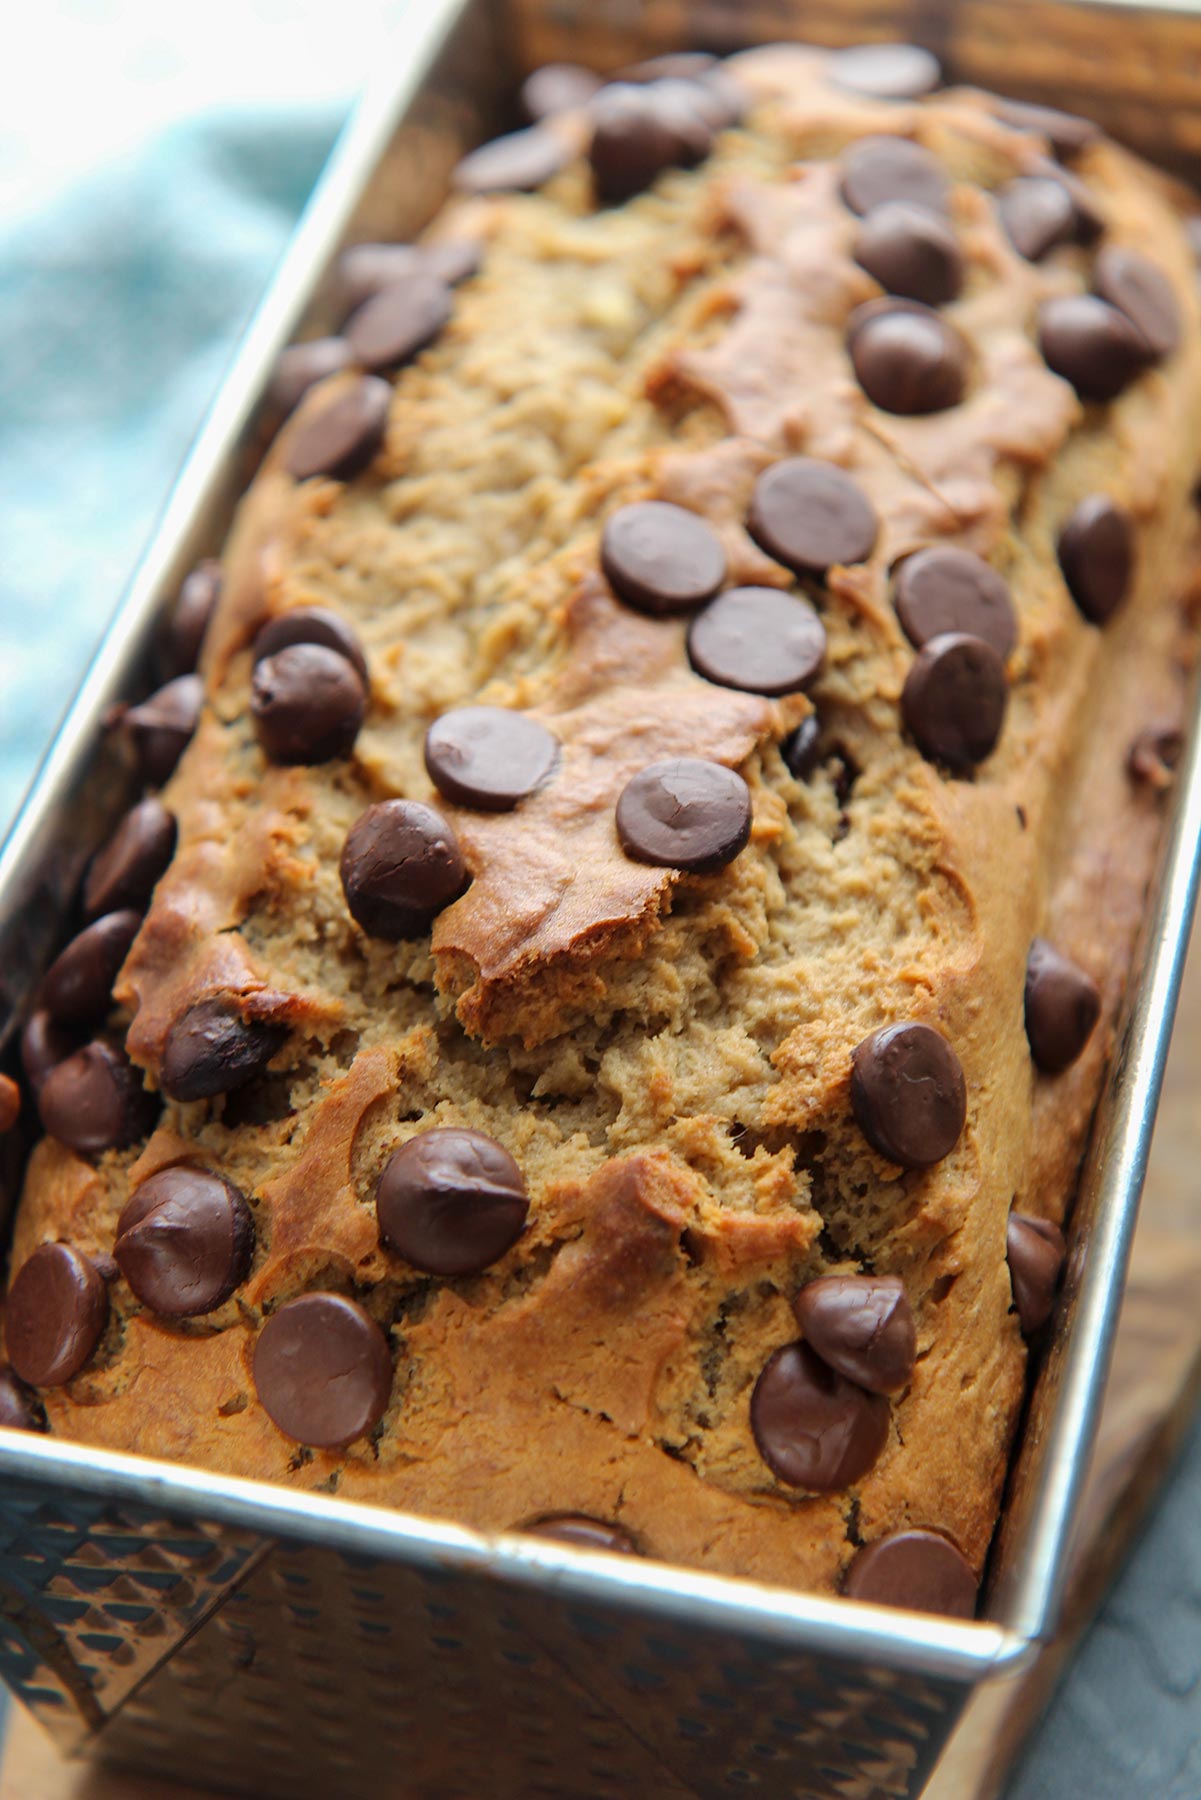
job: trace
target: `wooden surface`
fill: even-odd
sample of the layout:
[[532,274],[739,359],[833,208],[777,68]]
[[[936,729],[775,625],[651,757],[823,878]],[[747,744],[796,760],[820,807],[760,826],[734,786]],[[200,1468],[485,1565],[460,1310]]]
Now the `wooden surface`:
[[[1201,934],[1196,932],[1168,1069],[1097,1451],[1084,1506],[1076,1556],[1076,1580],[1065,1633],[1023,1679],[983,1694],[970,1710],[928,1788],[924,1800],[996,1800],[1016,1754],[1054,1692],[1054,1684],[1130,1541],[1156,1483],[1194,1411],[1201,1378],[1201,1222],[1198,1218],[1197,1172],[1201,1145],[1201,1110],[1197,1103],[1197,1073],[1201,1066]],[[210,1792],[63,1760],[31,1717],[14,1708],[0,1769],[0,1800],[214,1800]]]

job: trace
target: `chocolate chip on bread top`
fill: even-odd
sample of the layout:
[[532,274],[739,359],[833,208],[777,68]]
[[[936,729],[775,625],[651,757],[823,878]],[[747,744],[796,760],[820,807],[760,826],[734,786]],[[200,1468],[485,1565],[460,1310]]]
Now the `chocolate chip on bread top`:
[[343,330],[287,353],[266,405],[277,433],[221,558],[185,582],[168,643],[169,685],[126,719],[149,786],[86,875],[83,930],[49,971],[25,1035],[30,1090],[42,1121],[17,1224],[8,1315],[9,1418],[84,1440],[503,1529],[891,1603],[969,1612],[994,1526],[1032,1338],[1052,1328],[1073,1179],[1103,1071],[1181,739],[1184,615],[1201,438],[1201,316],[1181,192],[1078,118],[943,86],[927,51],[883,46],[833,54],[788,47],[638,66],[610,82],[560,66],[526,83],[531,124],[465,158],[449,205],[422,245],[358,245],[342,262]]

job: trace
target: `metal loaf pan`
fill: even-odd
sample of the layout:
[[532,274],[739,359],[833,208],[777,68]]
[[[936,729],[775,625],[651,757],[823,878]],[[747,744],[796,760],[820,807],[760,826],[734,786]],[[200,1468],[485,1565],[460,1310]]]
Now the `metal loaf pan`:
[[[255,1796],[383,1793],[407,1796],[607,1795],[856,1797],[918,1795],[970,1696],[1026,1667],[1057,1623],[1075,1513],[1100,1402],[1195,897],[1194,851],[1201,833],[1201,733],[1191,733],[1124,1020],[1074,1214],[1067,1291],[1031,1404],[980,1622],[957,1623],[560,1548],[529,1538],[490,1538],[401,1514],[0,1430],[0,1675],[66,1746]],[[400,18],[384,78],[369,89],[344,135],[171,497],[151,544],[0,856],[0,1040],[11,1028],[65,918],[83,860],[128,798],[121,771],[102,749],[105,710],[142,689],[161,607],[197,556],[218,550],[252,460],[255,408],[281,345],[329,323],[328,270],[345,243],[412,234],[434,212],[456,156],[503,121],[519,75],[539,59],[567,55],[609,67],[656,49],[793,36],[828,42],[907,35],[939,51],[951,75],[1088,108],[1164,159],[1188,162],[1201,109],[1201,15],[1161,8],[982,0],[915,7],[864,0],[695,0],[413,0]]]

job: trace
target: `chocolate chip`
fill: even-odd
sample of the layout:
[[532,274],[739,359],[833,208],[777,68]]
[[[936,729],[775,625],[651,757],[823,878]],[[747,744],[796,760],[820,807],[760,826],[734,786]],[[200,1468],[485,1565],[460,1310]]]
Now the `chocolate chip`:
[[751,1426],[760,1454],[779,1480],[818,1493],[840,1492],[862,1478],[875,1465],[887,1442],[890,1409],[885,1398],[869,1393],[832,1369],[805,1343],[793,1343],[778,1350],[769,1358],[754,1387],[750,1405]]
[[81,1037],[79,1033],[56,1022],[46,1008],[39,1008],[31,1013],[22,1031],[21,1044],[21,1057],[25,1075],[35,1095],[51,1070],[70,1056],[80,1047]]
[[933,1027],[919,1023],[899,1023],[874,1031],[852,1052],[851,1103],[856,1120],[872,1147],[885,1158],[908,1168],[927,1168],[944,1158],[957,1144],[966,1119],[966,1086],[960,1061],[944,1036]]
[[1078,1059],[1096,1025],[1101,1011],[1101,996],[1094,979],[1045,940],[1037,937],[1029,949],[1025,985],[1025,1023],[1032,1056],[1039,1069],[1046,1073],[1059,1073]]
[[693,608],[716,595],[727,575],[726,556],[719,537],[703,519],[681,507],[660,501],[643,501],[620,507],[606,522],[602,536],[600,556],[605,575],[621,600],[655,617]]
[[948,211],[949,183],[938,159],[926,148],[903,137],[883,136],[864,138],[850,148],[843,157],[840,190],[845,203],[853,213],[865,216],[878,206],[898,201],[942,216]]
[[265,395],[264,408],[274,427],[290,416],[306,393],[320,381],[349,367],[353,360],[351,348],[344,338],[327,336],[290,345],[279,356]]
[[1074,241],[1076,234],[1076,210],[1069,192],[1061,181],[1049,177],[1021,176],[1009,183],[997,194],[997,208],[1003,226],[1012,244],[1022,257],[1031,262],[1039,261],[1055,247]]
[[36,1096],[43,1127],[50,1136],[81,1155],[97,1155],[106,1150],[124,1148],[148,1134],[158,1108],[154,1096],[145,1091],[141,1077],[121,1051],[97,1039],[56,1065],[44,1078]]
[[1013,1295],[1023,1336],[1031,1336],[1046,1323],[1054,1307],[1056,1292],[1066,1253],[1066,1245],[1062,1231],[1050,1221],[1011,1210],[1007,1230],[1007,1252]]
[[699,113],[690,114],[675,101],[664,106],[653,89],[618,83],[604,88],[593,103],[594,126],[589,155],[597,196],[603,204],[621,203],[646,189],[668,167],[690,163],[703,153],[704,134],[710,130]]
[[1103,625],[1126,599],[1134,572],[1135,544],[1134,526],[1128,514],[1107,496],[1095,493],[1079,503],[1061,530],[1057,546],[1060,567],[1072,597],[1084,617],[1094,624]]
[[902,690],[901,709],[906,726],[922,753],[956,771],[968,770],[987,758],[994,750],[1004,723],[1008,694],[1004,665],[993,646],[981,639],[961,632],[948,632],[928,640],[913,662]]
[[347,904],[353,918],[368,935],[391,941],[422,935],[440,911],[464,891],[470,878],[457,841],[446,819],[434,808],[416,801],[390,800],[370,805],[348,832],[341,858],[340,875]]
[[303,607],[289,610],[270,619],[259,629],[254,641],[252,659],[255,664],[293,645],[316,644],[336,652],[350,662],[366,687],[369,679],[366,657],[356,635],[339,614],[322,607]]
[[527,1189],[520,1168],[499,1142],[479,1132],[451,1127],[438,1127],[418,1133],[390,1155],[377,1185],[377,1209],[381,1241],[422,1272],[442,1276],[474,1275],[495,1263],[517,1240],[524,1228],[529,1208]]
[[624,852],[634,860],[696,873],[712,872],[731,862],[749,842],[752,814],[749,791],[743,777],[719,764],[696,758],[680,758],[649,765],[632,777],[621,791],[616,808],[616,829]]
[[394,369],[409,361],[433,341],[451,317],[452,301],[448,286],[421,268],[410,276],[386,286],[354,312],[344,331],[355,362],[374,373]]
[[214,559],[206,559],[197,565],[184,580],[175,603],[167,636],[167,656],[170,672],[174,674],[188,674],[196,668],[208,625],[221,594],[222,580],[220,563]]
[[265,1321],[255,1344],[252,1373],[260,1402],[280,1432],[298,1442],[320,1448],[340,1449],[371,1432],[381,1419],[390,1399],[393,1375],[391,1356],[384,1332],[357,1302],[333,1293],[308,1293],[283,1304]]
[[752,537],[768,554],[800,574],[823,575],[834,564],[854,564],[866,561],[875,545],[878,529],[877,513],[857,482],[836,464],[805,457],[790,457],[773,464],[758,476],[752,493],[747,522]]
[[1053,371],[1069,381],[1083,400],[1110,401],[1118,395],[1145,369],[1150,358],[1147,343],[1120,310],[1094,295],[1059,296],[1045,302],[1039,311],[1038,342],[1045,361]]
[[1000,575],[980,557],[957,548],[940,546],[921,550],[903,560],[896,574],[893,597],[896,614],[909,641],[919,649],[933,638],[950,633],[968,634],[989,644],[1004,663],[1017,645],[1018,621],[1009,588]]
[[1145,341],[1154,357],[1166,358],[1178,347],[1180,336],[1179,308],[1170,282],[1158,266],[1137,251],[1118,245],[1107,245],[1098,253],[1094,273],[1094,288],[1097,295],[1120,311]]
[[922,46],[898,42],[861,44],[831,53],[826,64],[826,73],[834,84],[858,95],[880,100],[913,100],[933,92],[942,83],[942,71],[937,58]]
[[684,51],[665,53],[627,66],[618,71],[616,80],[623,83],[646,84],[666,79],[679,80],[695,80],[709,76],[719,65],[717,57],[710,52]]
[[496,138],[468,154],[457,166],[452,177],[453,185],[461,192],[477,195],[508,190],[532,191],[552,179],[572,160],[572,148],[569,140],[541,123]]
[[723,686],[773,696],[799,691],[812,681],[822,666],[826,644],[825,630],[815,608],[805,599],[774,588],[749,587],[728,589],[693,620],[686,639],[691,666],[706,679]]
[[543,724],[519,712],[488,706],[464,706],[445,713],[428,728],[425,741],[425,764],[432,781],[442,794],[461,805],[491,811],[508,811],[551,779],[561,756],[559,741]]
[[20,1116],[20,1089],[17,1082],[11,1077],[5,1074],[0,1074],[0,1135],[6,1134],[14,1129]]
[[534,70],[522,84],[521,99],[526,114],[535,123],[558,113],[584,107],[602,85],[602,79],[592,71],[580,65],[565,63],[551,63]]
[[45,1429],[45,1420],[35,1397],[9,1366],[2,1366],[0,1370],[0,1425],[10,1429],[41,1431]]
[[160,1086],[172,1100],[187,1102],[213,1097],[244,1085],[258,1075],[281,1047],[287,1035],[285,1027],[242,1017],[232,996],[227,998],[214,997],[197,1003],[176,1018],[167,1031],[161,1060]]
[[44,1243],[37,1248],[16,1273],[9,1290],[5,1317],[6,1342],[10,1364],[21,1380],[37,1388],[59,1386],[69,1381],[91,1358],[103,1332],[108,1314],[108,1292],[96,1267],[86,1256],[64,1243]]
[[352,311],[381,290],[422,270],[451,287],[477,273],[481,263],[482,247],[478,240],[466,238],[449,238],[422,245],[370,242],[352,246],[343,253],[337,266],[339,288],[346,311]]
[[303,421],[287,446],[285,468],[297,481],[320,475],[346,481],[368,467],[384,441],[392,391],[389,383],[376,375],[364,375],[338,393],[312,417]]
[[780,742],[780,754],[790,774],[798,781],[806,781],[817,767],[820,751],[821,728],[817,713],[810,713],[798,726]]
[[[700,115],[712,134],[741,123],[745,115],[747,100],[745,91],[733,75],[720,63],[707,70],[687,78],[675,78],[672,89],[687,89],[679,97]],[[661,80],[658,91],[662,96],[667,83]]]
[[1171,787],[1183,750],[1184,740],[1182,731],[1175,726],[1149,728],[1140,733],[1131,745],[1127,760],[1127,769],[1132,779],[1162,793]]
[[848,348],[855,374],[866,396],[881,409],[899,415],[923,415],[945,410],[963,400],[971,361],[967,343],[957,329],[931,309],[909,301],[868,302],[853,312],[848,325]]
[[239,1188],[205,1169],[180,1165],[159,1170],[136,1188],[120,1214],[113,1254],[134,1295],[155,1314],[176,1319],[207,1314],[223,1304],[246,1278],[255,1241],[251,1212]]
[[124,724],[132,739],[142,781],[152,786],[162,786],[169,778],[196,730],[204,698],[203,682],[196,674],[185,674],[170,681],[139,705],[128,710],[124,717]]
[[913,1373],[916,1351],[916,1333],[912,1312],[900,1278],[888,1276],[828,1276],[807,1283],[794,1298],[793,1309],[806,1342],[832,1369],[871,1392],[887,1394],[903,1389]]
[[350,754],[366,712],[366,696],[362,680],[354,666],[343,655],[318,643],[297,643],[255,663],[251,687],[251,708],[258,742],[273,763],[314,765]]
[[177,828],[174,816],[154,797],[139,802],[124,816],[108,843],[97,852],[88,869],[83,888],[83,908],[89,918],[128,908],[141,909],[148,903],[155,885],[170,863],[176,846]]
[[1088,185],[1076,174],[1047,159],[1039,159],[1027,168],[1030,174],[1055,180],[1063,186],[1072,202],[1074,213],[1074,240],[1082,246],[1091,247],[1103,233],[1106,222],[1102,213],[1098,210],[1094,196]]
[[853,1560],[843,1581],[843,1596],[865,1602],[971,1619],[976,1609],[977,1582],[973,1570],[953,1543],[940,1533],[922,1528],[899,1531],[864,1547]]
[[104,915],[79,933],[54,960],[43,979],[40,991],[41,1001],[56,1021],[68,1023],[92,1023],[103,1018],[109,1009],[113,985],[142,922],[140,913],[130,909]]
[[863,221],[856,236],[853,252],[856,261],[890,294],[911,298],[935,307],[956,299],[963,287],[964,260],[953,231],[939,216],[903,202],[892,202],[874,208]]
[[1101,136],[1100,128],[1091,120],[1048,106],[993,96],[992,104],[995,114],[1013,128],[1037,133],[1048,139],[1056,156],[1071,157]]
[[590,1551],[604,1551],[627,1555],[641,1554],[632,1538],[618,1526],[576,1514],[553,1514],[535,1521],[522,1528],[525,1534],[558,1541]]
[[676,161],[683,167],[695,167],[712,151],[715,131],[720,124],[715,97],[697,80],[661,79],[646,89],[660,113],[675,134],[677,141]]

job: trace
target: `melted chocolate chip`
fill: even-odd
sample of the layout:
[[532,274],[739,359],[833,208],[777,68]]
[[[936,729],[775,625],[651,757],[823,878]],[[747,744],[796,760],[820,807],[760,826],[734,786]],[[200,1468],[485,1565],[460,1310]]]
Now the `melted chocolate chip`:
[[384,1414],[391,1394],[393,1370],[387,1339],[375,1321],[354,1301],[332,1293],[309,1293],[282,1304],[264,1323],[254,1348],[253,1375],[259,1400],[277,1428],[298,1443],[337,1450],[370,1433]]
[[890,1409],[886,1400],[849,1381],[826,1364],[807,1343],[793,1343],[774,1352],[755,1384],[750,1405],[751,1426],[760,1454],[779,1480],[820,1494],[841,1491],[858,1481],[875,1465],[887,1441]]
[[377,1207],[381,1241],[422,1272],[443,1276],[473,1275],[492,1265],[514,1244],[524,1228],[529,1205],[526,1184],[517,1163],[497,1141],[476,1131],[440,1126],[420,1133],[392,1153],[377,1183]]
[[83,908],[89,918],[124,909],[143,909],[174,854],[178,830],[174,816],[155,797],[138,802],[123,818],[108,843],[97,852],[88,869],[83,888]]
[[92,1023],[104,1017],[110,1006],[113,985],[142,922],[138,911],[125,910],[102,916],[77,935],[52,963],[42,982],[40,998],[55,1021],[69,1023]]
[[902,1283],[898,1277],[868,1276],[828,1276],[809,1282],[794,1298],[793,1309],[806,1342],[832,1369],[871,1392],[887,1394],[901,1390],[912,1376],[916,1352],[916,1333],[912,1312]]
[[439,912],[462,893],[470,880],[456,837],[447,821],[435,808],[416,801],[390,800],[368,806],[347,835],[340,862],[341,881],[350,914],[368,935],[392,941],[423,935]]
[[845,1597],[881,1605],[904,1608],[962,1618],[971,1618],[975,1612],[977,1588],[976,1575],[954,1544],[939,1532],[922,1529],[909,1529],[892,1534],[862,1548],[853,1560],[844,1579],[842,1591]]
[[964,260],[955,236],[949,225],[935,214],[903,202],[892,202],[874,208],[862,222],[856,237],[853,252],[856,261],[889,293],[937,306],[956,299],[963,288]]
[[1146,366],[1151,357],[1146,342],[1121,311],[1094,295],[1059,296],[1045,302],[1039,311],[1039,348],[1049,368],[1070,382],[1083,400],[1112,401]]
[[325,403],[313,416],[303,420],[288,445],[284,461],[287,471],[297,480],[326,476],[347,481],[369,466],[384,441],[392,391],[388,382],[377,376],[365,374]]
[[774,696],[800,691],[821,671],[827,638],[820,617],[807,599],[772,588],[745,587],[728,589],[694,619],[688,631],[687,646],[692,667],[708,681],[740,690]]
[[883,410],[903,416],[924,415],[946,410],[964,399],[971,358],[967,343],[957,329],[933,310],[911,301],[868,302],[853,312],[848,325],[848,350],[857,379],[868,399]]
[[244,1085],[258,1075],[280,1048],[287,1035],[284,1027],[241,1017],[235,999],[215,997],[195,1004],[174,1020],[166,1035],[160,1071],[160,1086],[172,1100],[186,1102],[213,1097]]
[[1183,749],[1184,739],[1182,731],[1174,726],[1150,727],[1140,733],[1131,745],[1127,760],[1128,773],[1133,780],[1161,793],[1172,786]]
[[753,538],[767,553],[799,574],[823,575],[831,566],[864,563],[870,555],[877,539],[878,520],[873,506],[858,483],[838,465],[806,457],[789,457],[774,464],[759,474],[753,489],[748,516],[748,528]]
[[252,675],[251,707],[257,739],[269,759],[276,764],[316,765],[351,753],[367,709],[363,681],[354,667],[342,654],[318,644],[299,642],[257,662]]
[[9,1361],[17,1376],[34,1388],[61,1386],[81,1370],[94,1353],[105,1326],[108,1312],[108,1294],[103,1280],[91,1260],[65,1243],[46,1243],[38,1247],[16,1273],[10,1288],[5,1315],[5,1332]]
[[140,1073],[132,1067],[122,1052],[99,1040],[82,1047],[56,1066],[43,1079],[36,1098],[44,1130],[57,1141],[82,1155],[97,1155],[108,1149],[123,1148],[144,1137],[152,1126],[157,1109],[155,1098],[144,1090]]
[[361,678],[365,688],[368,683],[368,668],[364,653],[357,637],[339,614],[322,607],[303,607],[289,610],[270,619],[259,629],[254,641],[252,659],[255,664],[293,645],[316,644],[336,652],[350,662]]
[[35,1095],[50,1071],[80,1048],[81,1037],[79,1033],[56,1022],[46,1008],[37,1008],[29,1017],[21,1034],[21,1057],[25,1075]]
[[933,92],[942,84],[942,72],[938,60],[931,52],[918,45],[898,42],[861,44],[831,53],[826,64],[827,77],[836,85],[855,94],[882,100],[914,100]]
[[806,781],[817,766],[820,753],[821,725],[816,713],[810,713],[798,726],[780,742],[780,754],[790,774],[799,781]]
[[1016,610],[1007,584],[990,565],[972,553],[950,547],[939,546],[918,551],[904,559],[897,570],[893,594],[895,610],[908,640],[919,649],[932,639],[950,633],[966,634],[988,643],[1004,663],[1016,646],[1018,631]]
[[1060,568],[1073,598],[1085,619],[1102,626],[1124,601],[1128,593],[1134,570],[1135,544],[1134,526],[1128,514],[1107,496],[1094,493],[1079,503],[1061,530],[1057,545]]
[[1094,292],[1124,315],[1144,340],[1155,358],[1166,358],[1178,347],[1180,336],[1179,308],[1170,282],[1157,265],[1135,250],[1112,244],[1102,248],[1097,257],[1094,273]]
[[589,1551],[605,1551],[628,1555],[640,1554],[632,1538],[618,1526],[577,1514],[552,1514],[535,1521],[522,1528],[525,1534],[558,1541]]
[[654,88],[621,83],[604,87],[593,104],[594,129],[588,153],[598,200],[605,204],[621,203],[646,189],[667,167],[691,165],[705,155],[713,136],[702,114],[681,103],[679,95],[660,96]]
[[1066,1253],[1066,1245],[1062,1231],[1050,1221],[1011,1210],[1007,1231],[1007,1252],[1013,1295],[1023,1336],[1031,1336],[1045,1324],[1053,1311],[1056,1293]]
[[452,304],[449,287],[420,267],[411,275],[380,290],[354,313],[344,331],[355,362],[373,372],[392,370],[408,362],[435,339],[451,316]]
[[1017,129],[1035,132],[1046,138],[1057,156],[1071,157],[1101,136],[1100,128],[1091,120],[1048,106],[994,96],[992,102],[994,112],[1007,124]]
[[407,278],[420,269],[452,287],[476,273],[481,263],[482,247],[477,240],[466,238],[449,238],[423,245],[369,242],[349,247],[338,261],[338,280],[343,302],[348,311],[352,311],[381,290]]
[[522,713],[490,706],[463,706],[443,714],[428,729],[425,741],[425,764],[432,781],[442,794],[464,806],[491,811],[508,811],[546,783],[554,773],[561,755],[559,741],[544,725]]
[[907,1168],[926,1168],[943,1159],[957,1144],[966,1120],[966,1086],[960,1061],[943,1034],[922,1023],[900,1023],[877,1030],[859,1044],[852,1055],[851,1102],[855,1118],[869,1143],[884,1157]]
[[222,1304],[246,1278],[253,1250],[254,1230],[249,1208],[239,1188],[207,1170],[181,1165],[159,1171],[137,1186],[119,1217],[113,1254],[134,1295],[150,1310],[164,1317],[191,1317],[209,1313]]
[[537,189],[557,175],[572,159],[572,147],[567,139],[545,125],[536,124],[499,137],[470,152],[457,166],[452,177],[453,185],[461,192],[478,195],[509,190],[530,191]]
[[521,100],[527,116],[535,123],[561,112],[573,110],[586,106],[602,84],[601,77],[583,66],[566,63],[551,63],[534,70],[526,79],[521,88]]
[[9,1366],[0,1367],[0,1426],[12,1429],[40,1431],[45,1430],[45,1421],[35,1397]]
[[170,672],[174,674],[190,673],[196,668],[207,628],[221,594],[222,580],[220,564],[214,559],[206,559],[197,565],[184,580],[174,607],[167,636],[167,656]]
[[166,783],[195,732],[200,716],[204,695],[203,683],[196,674],[186,674],[171,680],[145,701],[125,713],[124,724],[132,739],[142,781],[148,785],[161,786]]
[[1029,950],[1025,986],[1025,1023],[1032,1056],[1039,1069],[1046,1073],[1059,1073],[1077,1060],[1097,1024],[1101,1008],[1101,996],[1094,979],[1045,940],[1037,937]]
[[951,631],[927,640],[913,662],[902,690],[901,709],[906,726],[923,754],[955,771],[967,770],[985,760],[994,750],[1004,723],[1008,694],[1004,665],[993,646],[978,637]]
[[1010,182],[997,195],[997,205],[1000,219],[1011,242],[1022,257],[1031,262],[1039,261],[1054,248],[1076,239],[1076,210],[1071,196],[1062,182],[1051,177],[1021,176]]
[[887,203],[900,202],[944,216],[948,209],[949,182],[938,160],[928,149],[903,137],[881,136],[864,138],[850,148],[843,157],[840,189],[844,202],[852,212],[862,216]]
[[683,508],[665,502],[645,501],[620,507],[607,521],[602,535],[600,556],[604,573],[620,599],[651,616],[661,616],[689,609],[713,598],[726,578],[726,556],[719,537],[703,519]]
[[650,765],[633,776],[621,791],[616,808],[616,829],[624,852],[634,860],[696,873],[711,873],[732,861],[749,842],[752,814],[749,789],[741,776],[722,765],[696,758],[680,758]]
[[353,360],[351,348],[344,338],[328,336],[289,345],[279,356],[265,395],[264,408],[274,428],[290,416],[304,396],[320,381],[349,367]]

